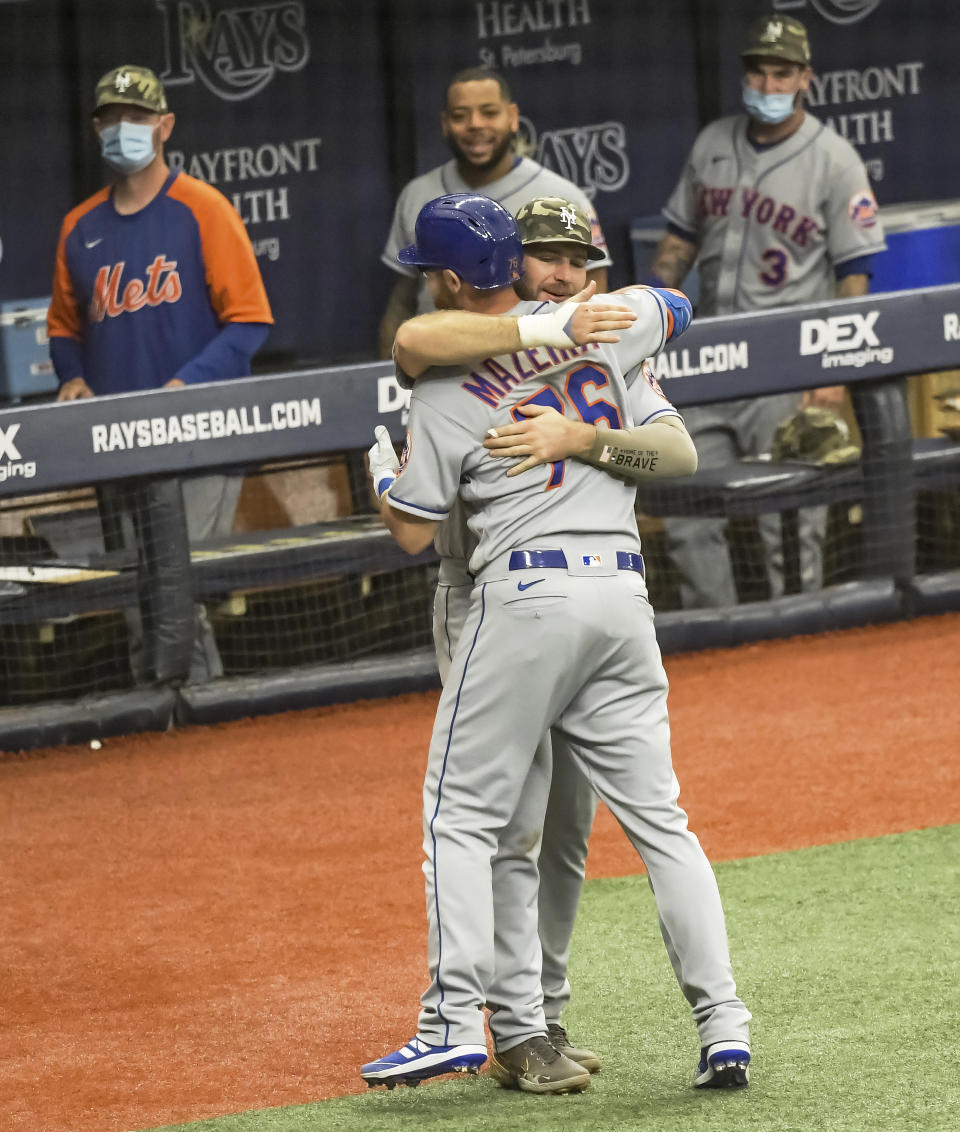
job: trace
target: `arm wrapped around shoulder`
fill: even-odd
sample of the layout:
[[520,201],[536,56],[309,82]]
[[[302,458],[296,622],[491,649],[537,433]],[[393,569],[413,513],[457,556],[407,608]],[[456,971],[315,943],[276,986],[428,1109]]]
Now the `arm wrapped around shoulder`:
[[607,471],[614,472],[632,482],[654,477],[691,475],[696,471],[698,462],[695,445],[679,416],[666,415],[655,421],[626,430],[597,429],[595,441],[586,461]]

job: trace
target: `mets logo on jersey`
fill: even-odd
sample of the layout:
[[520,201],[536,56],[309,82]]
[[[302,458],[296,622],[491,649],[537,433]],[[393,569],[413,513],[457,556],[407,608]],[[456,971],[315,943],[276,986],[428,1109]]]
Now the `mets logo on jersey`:
[[878,216],[878,207],[873,193],[868,189],[859,191],[851,197],[848,208],[850,218],[855,226],[864,229],[872,228],[876,224]]
[[124,313],[132,313],[146,306],[156,307],[164,303],[176,303],[182,297],[182,286],[177,267],[177,261],[169,261],[162,255],[158,255],[146,269],[146,282],[139,278],[130,279],[123,288],[122,295],[120,288],[121,278],[126,265],[123,260],[112,267],[102,266],[96,276],[90,308],[90,322],[102,322],[105,317],[115,318]]
[[642,364],[641,373],[647,383],[655,393],[665,400],[667,399],[655,375],[652,367],[649,361],[644,361]]
[[402,450],[399,462],[398,474],[404,470],[410,458],[412,443],[411,432],[407,430],[405,438],[405,442]]

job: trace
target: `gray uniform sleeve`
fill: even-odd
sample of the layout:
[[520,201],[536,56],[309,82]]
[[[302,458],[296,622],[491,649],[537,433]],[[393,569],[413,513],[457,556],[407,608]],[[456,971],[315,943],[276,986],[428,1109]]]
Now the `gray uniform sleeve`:
[[590,301],[624,305],[635,311],[638,317],[627,329],[619,331],[619,342],[609,345],[620,366],[622,373],[629,373],[647,357],[657,353],[664,347],[669,335],[669,316],[665,305],[655,289],[638,287],[612,295],[595,296]]
[[397,509],[419,517],[440,521],[448,514],[458,495],[463,459],[476,445],[476,441],[459,425],[422,400],[415,392],[411,400],[406,446],[402,455],[399,473],[387,496],[390,504]]
[[677,410],[667,398],[655,376],[651,364],[647,359],[636,370],[637,378],[628,386],[628,403],[635,425],[647,424],[664,415],[681,416]]
[[418,273],[416,268],[399,263],[396,258],[398,251],[414,242],[415,233],[414,228],[418,209],[411,215],[412,181],[402,190],[395,206],[392,224],[384,249],[381,255],[381,261],[388,267],[399,274],[415,279]]
[[837,171],[830,183],[829,201],[827,207],[827,238],[829,259],[834,266],[848,260],[882,251],[886,245],[877,205],[866,170],[861,160],[854,154],[855,160]]
[[682,172],[672,193],[663,209],[663,213],[667,220],[687,232],[692,240],[697,239],[698,223],[695,188],[696,172],[695,158],[697,147],[696,142],[688,156]]

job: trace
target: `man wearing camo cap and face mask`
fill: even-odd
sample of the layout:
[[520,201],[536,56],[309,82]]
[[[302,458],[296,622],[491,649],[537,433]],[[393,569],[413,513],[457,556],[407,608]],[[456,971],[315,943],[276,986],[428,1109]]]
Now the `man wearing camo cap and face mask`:
[[[649,283],[679,287],[695,260],[700,271],[699,316],[716,316],[865,295],[868,291],[872,257],[886,248],[878,208],[863,161],[851,144],[804,109],[804,97],[812,77],[812,53],[805,26],[780,12],[758,17],[745,28],[741,45],[741,96],[744,113],[715,120],[699,133],[664,212],[667,230],[654,255]],[[696,442],[701,468],[717,467],[768,453],[776,425],[797,410],[798,394],[788,393],[687,407],[683,416]],[[685,608],[731,607],[739,600],[722,518],[675,517],[665,523],[669,550],[682,575],[681,594]],[[800,510],[799,549],[801,584],[805,592],[822,588],[826,508],[805,508]],[[781,515],[762,515],[757,523],[764,543],[770,597],[780,598],[785,588]],[[835,409],[843,400],[842,386],[806,392],[804,402]]]
[[[221,191],[167,164],[163,150],[176,124],[161,83],[152,69],[127,63],[107,71],[95,85],[91,128],[111,177],[110,183],[69,212],[61,226],[48,321],[51,360],[60,383],[59,401],[203,383],[248,376],[252,357],[266,339],[273,317],[249,238],[237,212]],[[239,475],[213,474],[184,481],[183,492],[187,531],[194,542],[231,531],[241,485]],[[97,489],[107,549],[137,545],[146,516],[145,486],[136,481],[116,481]],[[189,679],[197,683],[224,673],[213,632],[201,605]],[[138,608],[128,610],[131,669],[137,682],[149,681],[154,675]]]

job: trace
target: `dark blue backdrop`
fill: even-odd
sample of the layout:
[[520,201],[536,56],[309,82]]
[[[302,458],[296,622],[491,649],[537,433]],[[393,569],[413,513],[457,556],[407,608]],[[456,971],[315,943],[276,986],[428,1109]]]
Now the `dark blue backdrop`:
[[65,55],[58,0],[29,0],[0,4],[0,300],[43,297],[50,294],[60,219],[73,206],[71,104],[73,95],[63,63]]
[[227,193],[248,224],[278,322],[266,349],[292,361],[334,361],[374,356],[377,325],[392,278],[378,260],[401,181],[447,158],[438,120],[447,78],[461,66],[496,64],[511,82],[536,156],[592,193],[617,262],[613,282],[631,279],[630,219],[659,211],[674,183],[698,126],[698,105],[738,109],[738,53],[742,28],[750,17],[771,7],[807,21],[817,73],[810,107],[856,143],[873,174],[880,204],[960,197],[960,148],[954,145],[960,109],[954,93],[956,0],[765,0],[725,0],[715,42],[720,84],[695,67],[695,31],[717,7],[716,0],[663,4],[661,0],[194,0],[9,0],[0,4],[0,300],[49,295],[57,230],[65,212],[105,180],[88,119],[97,75],[120,62],[145,62],[163,76],[178,121],[167,154]]
[[654,0],[566,0],[562,3],[508,2],[494,0],[418,0],[416,21],[407,39],[408,63],[412,72],[416,130],[417,172],[423,172],[451,157],[440,133],[439,118],[449,77],[461,68],[485,65],[498,68],[510,84],[535,159],[578,184],[592,197],[616,263],[611,279],[619,285],[633,280],[628,227],[633,216],[658,211],[669,193],[697,127],[692,20],[689,5],[659,3]]

